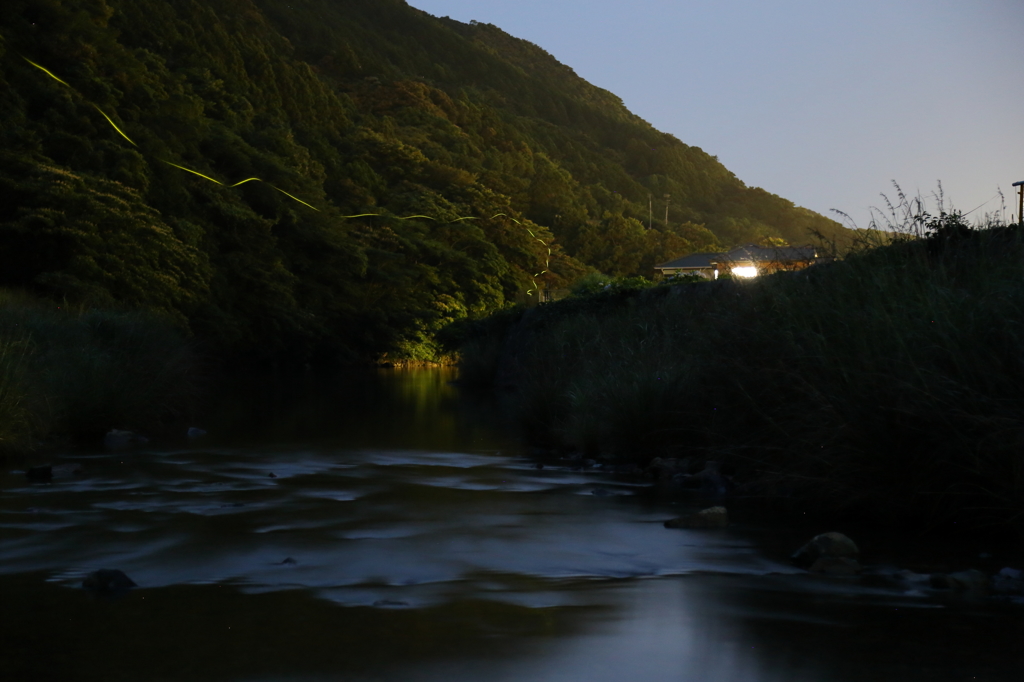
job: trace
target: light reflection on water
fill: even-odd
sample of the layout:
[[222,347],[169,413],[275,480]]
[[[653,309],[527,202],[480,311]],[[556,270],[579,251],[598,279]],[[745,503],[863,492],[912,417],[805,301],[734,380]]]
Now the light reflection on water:
[[[680,509],[639,495],[643,486],[594,471],[530,467],[504,434],[494,408],[483,398],[462,399],[443,370],[357,375],[329,385],[255,383],[224,399],[225,409],[205,424],[211,436],[188,447],[64,457],[84,463],[85,476],[32,486],[17,472],[4,476],[0,498],[0,587],[4,601],[2,665],[27,679],[434,680],[704,680],[708,681],[998,679],[1024,662],[1014,644],[1023,634],[1021,613],[972,602],[947,604],[896,584],[811,577],[765,555],[742,524],[724,531],[667,531],[660,523]],[[96,600],[77,588],[86,572],[118,567],[141,586],[120,600]],[[47,655],[57,641],[63,655]],[[597,486],[613,495],[592,495]]]

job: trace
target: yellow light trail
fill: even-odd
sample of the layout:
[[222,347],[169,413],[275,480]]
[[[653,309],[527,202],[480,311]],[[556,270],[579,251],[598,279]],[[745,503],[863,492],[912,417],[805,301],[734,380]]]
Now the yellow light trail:
[[104,117],[117,132],[129,142],[135,146],[137,146],[135,142],[128,137],[114,122],[105,112],[97,106],[98,105],[93,104],[94,108]]
[[[233,184],[224,183],[200,172],[172,162],[160,159],[164,163],[227,188],[233,188],[252,181],[262,182],[292,199],[318,212],[320,210],[305,201],[257,177],[250,177]],[[545,269],[533,276],[531,280],[535,288],[527,291],[528,295],[538,288],[535,278],[547,273],[552,252],[550,246],[543,240],[538,237],[518,220],[503,213],[492,215],[491,221],[502,216],[525,228],[530,235],[546,247],[548,256],[545,262]],[[91,104],[122,137],[134,146],[139,146],[97,105]],[[74,91],[73,87],[46,68],[34,62],[26,57],[22,57],[26,62],[45,73],[53,79]],[[403,217],[391,216],[398,220],[423,219],[437,221],[435,217],[424,215],[413,215]],[[340,217],[344,219],[350,219],[364,217],[389,217],[379,213],[366,213]],[[463,216],[447,222],[449,223],[481,219],[475,216]]]
[[47,69],[36,63],[28,59],[23,57],[23,59],[33,66],[41,70],[54,79],[66,86],[70,88],[72,87],[69,84],[62,80]]
[[252,181],[262,182],[270,187],[296,201],[314,210],[320,212],[318,209],[305,201],[257,177],[251,177],[233,184],[229,184],[221,182],[211,177],[189,168],[164,160],[164,163],[180,169],[208,180],[224,187],[233,188]]
[[161,160],[166,164],[203,178],[222,186],[229,187],[235,187],[250,181],[262,181],[258,178],[252,177],[231,185],[219,181],[211,177],[194,170],[188,168],[165,160]]
[[[535,289],[527,289],[527,294],[534,293],[532,292],[540,289],[536,282],[535,278],[547,273],[549,267],[551,252],[550,246],[545,242],[534,234],[530,229],[523,226],[532,237],[546,247],[548,256],[544,264],[545,269],[540,272],[535,274],[531,280]],[[505,217],[522,226],[522,223],[514,218],[503,213],[501,214],[497,214],[491,218],[493,219],[499,217]]]
[[314,210],[319,212],[320,211],[310,204],[302,200],[275,186],[269,185],[274,189],[282,193],[296,201],[303,204],[308,207]]
[[[219,181],[214,178],[189,168],[161,159],[162,162],[225,187],[233,188],[252,181],[262,182],[292,199],[314,210],[319,211],[319,209],[287,192],[259,178],[254,177],[248,178],[233,184],[227,184]],[[91,104],[123,138],[134,146],[138,146],[114,121],[111,117],[96,104]],[[69,84],[44,67],[23,56],[29,64],[42,71],[58,82],[74,90]]]

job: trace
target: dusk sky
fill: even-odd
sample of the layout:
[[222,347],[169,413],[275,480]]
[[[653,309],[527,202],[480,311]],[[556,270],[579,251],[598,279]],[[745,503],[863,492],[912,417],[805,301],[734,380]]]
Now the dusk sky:
[[1006,195],[1006,220],[1017,211],[1012,182],[1024,180],[1024,2],[1020,0],[719,0],[715,2],[683,0],[408,0],[411,5],[434,15],[489,23],[540,46],[588,81],[621,97],[628,108],[658,128],[717,157],[747,185],[758,186],[838,220],[828,209],[840,209],[854,217],[859,227],[867,227],[870,206],[882,206],[881,192],[893,196],[892,179],[909,194],[931,195],[940,181],[954,207],[975,217],[999,209],[998,188]]

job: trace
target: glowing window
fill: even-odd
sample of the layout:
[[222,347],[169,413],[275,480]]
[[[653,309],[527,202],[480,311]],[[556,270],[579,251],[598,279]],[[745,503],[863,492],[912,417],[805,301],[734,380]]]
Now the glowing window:
[[757,268],[752,266],[747,266],[745,267],[734,267],[731,271],[732,275],[738,277],[749,278],[757,276]]

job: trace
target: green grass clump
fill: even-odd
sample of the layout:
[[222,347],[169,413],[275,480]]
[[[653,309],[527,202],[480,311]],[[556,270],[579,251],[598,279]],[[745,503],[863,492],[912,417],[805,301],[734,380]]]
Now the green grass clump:
[[693,283],[635,291],[627,296],[553,303],[521,318],[503,337],[502,366],[491,372],[516,388],[514,401],[527,436],[536,442],[641,462],[660,456],[695,455],[732,464],[747,494],[796,500],[802,505],[880,516],[920,516],[936,521],[1024,525],[1024,249],[1022,226],[969,226],[958,213],[929,216],[918,211],[915,232],[886,236],[886,245],[856,250],[837,262],[746,281]]
[[181,414],[195,394],[195,353],[183,333],[170,322],[147,313],[95,310],[73,310],[11,291],[1,291],[0,296],[0,451],[21,452],[31,448],[33,440],[68,439],[74,442],[97,442],[109,429],[155,430]]

